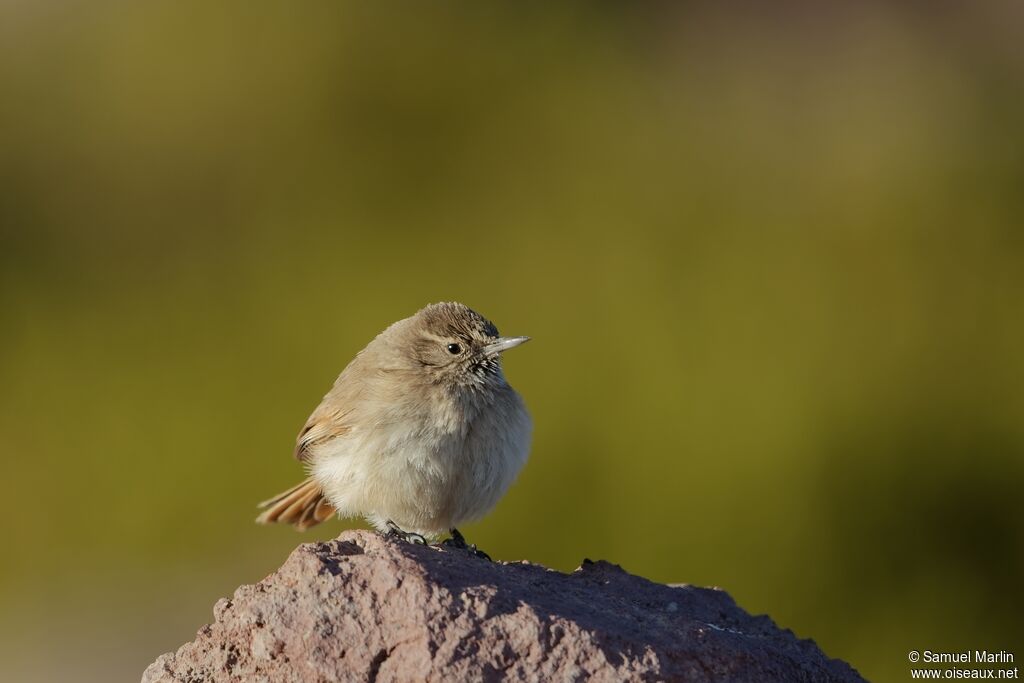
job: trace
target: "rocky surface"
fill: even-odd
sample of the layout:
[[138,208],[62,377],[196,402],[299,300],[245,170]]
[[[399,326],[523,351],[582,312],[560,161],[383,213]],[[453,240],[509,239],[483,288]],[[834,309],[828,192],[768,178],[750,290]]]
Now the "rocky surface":
[[676,680],[695,681],[861,681],[860,676],[844,662],[826,657],[815,644],[778,628],[767,616],[749,616],[722,590],[655,584],[605,562],[588,562],[568,576],[530,563],[492,563],[463,551],[413,545],[361,531],[348,531],[332,542],[300,545],[280,569],[256,585],[241,586],[231,599],[221,599],[214,608],[215,622],[200,629],[195,640],[157,659],[143,674],[143,683],[218,681],[454,681],[493,680],[566,681]]

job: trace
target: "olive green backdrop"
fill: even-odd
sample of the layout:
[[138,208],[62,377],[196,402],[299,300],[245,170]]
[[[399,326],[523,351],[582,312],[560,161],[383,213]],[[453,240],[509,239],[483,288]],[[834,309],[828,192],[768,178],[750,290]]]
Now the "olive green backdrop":
[[295,433],[348,359],[384,326],[429,302],[456,298],[484,312],[503,332],[535,338],[506,359],[506,374],[525,397],[537,423],[531,461],[504,502],[466,534],[498,559],[528,559],[569,571],[585,557],[609,559],[654,580],[724,586],[748,611],[765,613],[877,680],[907,680],[909,649],[1007,649],[1024,656],[1024,139],[1024,18],[1017,3],[926,3],[901,11],[870,5],[738,5],[730,11],[689,4],[481,7],[475,3],[13,3],[0,9],[0,431],[4,479],[0,528],[0,679],[135,681],[151,659],[191,638],[219,597],[274,570],[298,542],[334,536],[346,526],[336,521],[307,534],[254,526],[255,503],[303,476],[290,454]]

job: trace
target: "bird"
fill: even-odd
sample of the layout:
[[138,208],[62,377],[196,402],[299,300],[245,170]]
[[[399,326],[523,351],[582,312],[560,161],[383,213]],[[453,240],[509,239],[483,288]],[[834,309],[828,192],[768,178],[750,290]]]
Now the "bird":
[[308,479],[260,504],[259,524],[288,523],[303,531],[332,517],[365,519],[381,533],[423,544],[448,532],[453,546],[468,547],[458,527],[486,516],[503,497],[528,459],[533,423],[521,395],[508,384],[502,366],[503,353],[528,341],[529,337],[502,337],[492,322],[462,303],[444,302],[429,305],[386,328],[351,360],[311,415],[297,437],[294,455],[306,468]]

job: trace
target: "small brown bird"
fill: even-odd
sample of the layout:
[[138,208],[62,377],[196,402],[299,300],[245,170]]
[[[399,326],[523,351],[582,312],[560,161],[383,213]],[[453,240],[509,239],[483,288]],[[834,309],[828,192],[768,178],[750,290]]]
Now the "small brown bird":
[[532,425],[521,396],[507,383],[501,367],[501,353],[527,341],[529,337],[500,337],[495,325],[461,303],[437,303],[391,325],[360,351],[335,381],[298,436],[294,456],[306,465],[310,478],[259,505],[266,510],[256,520],[261,523],[286,522],[304,530],[333,516],[366,518],[378,530],[420,542],[449,530],[456,545],[465,545],[457,525],[484,517],[507,491],[528,457]]

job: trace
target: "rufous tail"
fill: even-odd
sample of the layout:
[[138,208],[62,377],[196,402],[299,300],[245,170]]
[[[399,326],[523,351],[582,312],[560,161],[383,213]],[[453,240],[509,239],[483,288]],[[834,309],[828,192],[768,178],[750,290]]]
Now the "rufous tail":
[[303,531],[328,519],[334,514],[335,508],[324,498],[321,486],[311,477],[296,486],[267,500],[260,503],[258,507],[266,509],[255,521],[260,524],[285,523],[294,525],[298,530]]

